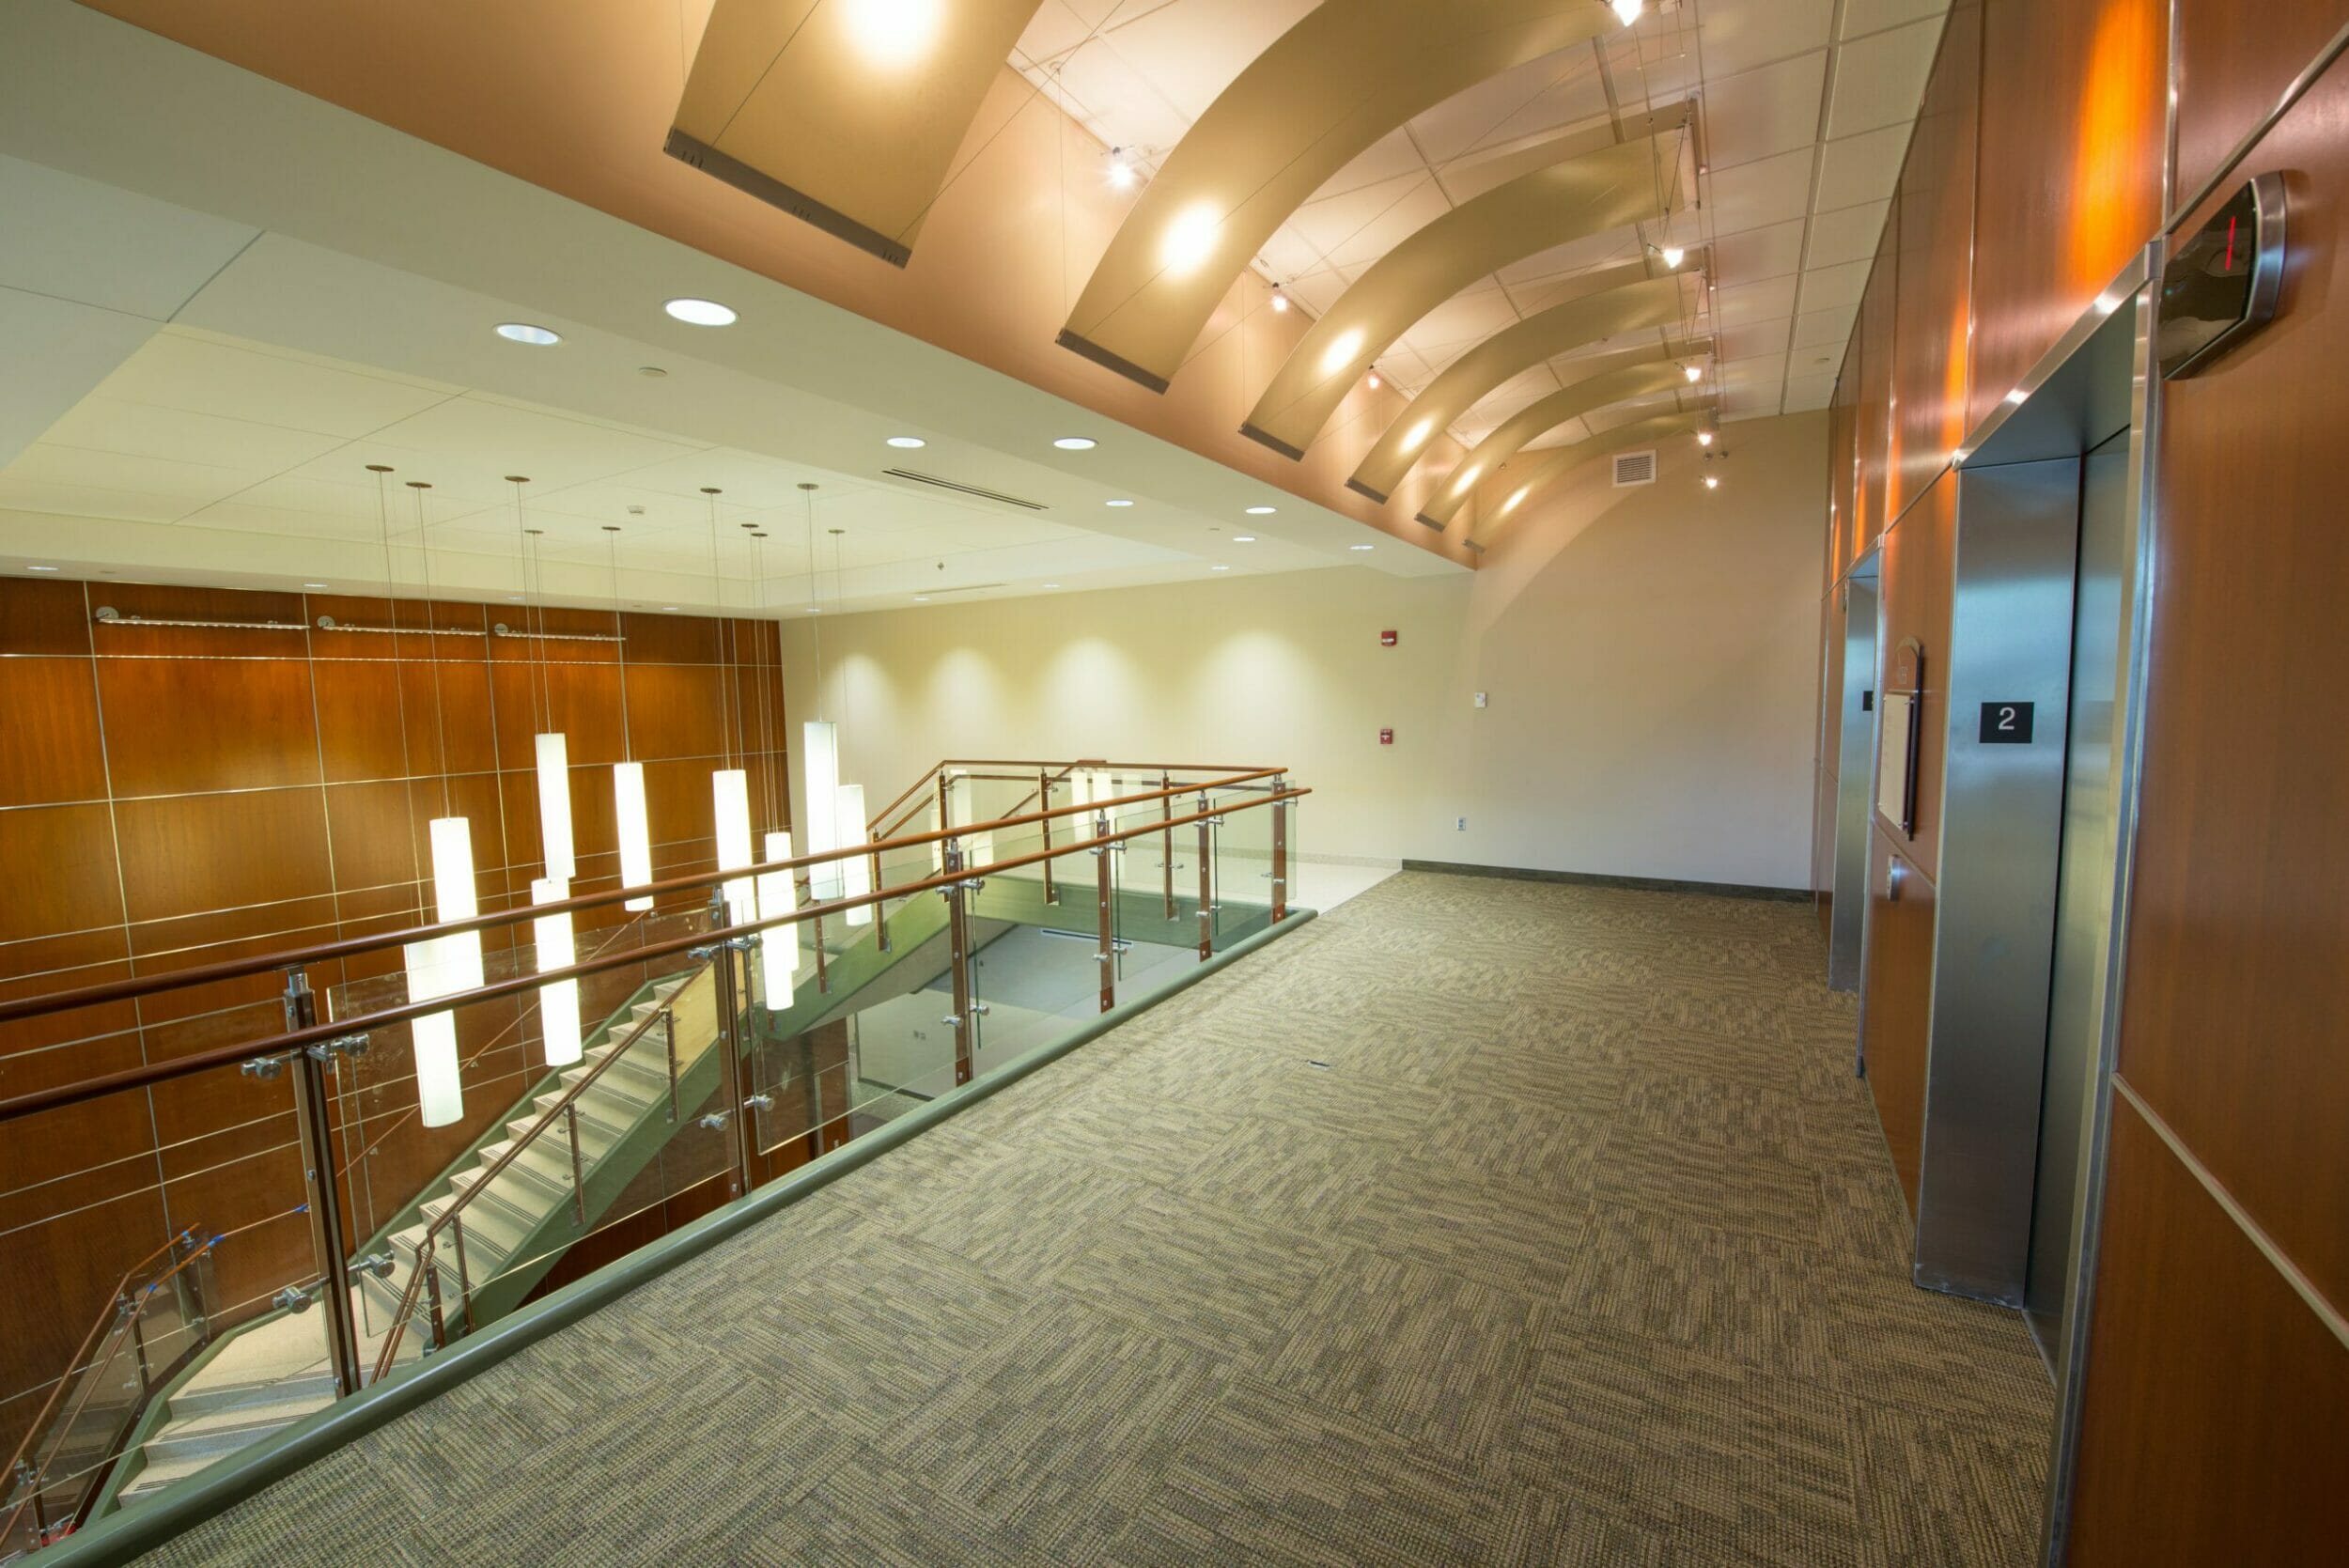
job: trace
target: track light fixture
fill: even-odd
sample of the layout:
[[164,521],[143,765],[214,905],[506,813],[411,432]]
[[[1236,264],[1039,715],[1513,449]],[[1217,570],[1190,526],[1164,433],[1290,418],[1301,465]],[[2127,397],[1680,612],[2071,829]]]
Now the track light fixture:
[[1657,248],[1659,256],[1667,268],[1676,270],[1681,266],[1686,256],[1685,248],[1676,245],[1667,244]]
[[1632,25],[1642,13],[1644,0],[1605,0],[1625,27]]
[[1112,189],[1123,191],[1134,189],[1141,180],[1136,160],[1129,148],[1117,147],[1110,150],[1107,170],[1107,181]]
[[1276,282],[1272,287],[1269,302],[1270,308],[1276,313],[1285,313],[1289,308],[1289,301],[1281,285]]
[[1684,365],[1684,374],[1688,382],[1694,383],[1702,380],[1703,373],[1703,367],[1702,364],[1691,363]]
[[1369,371],[1366,378],[1366,384],[1370,390],[1377,391],[1383,385],[1382,378],[1374,365]]

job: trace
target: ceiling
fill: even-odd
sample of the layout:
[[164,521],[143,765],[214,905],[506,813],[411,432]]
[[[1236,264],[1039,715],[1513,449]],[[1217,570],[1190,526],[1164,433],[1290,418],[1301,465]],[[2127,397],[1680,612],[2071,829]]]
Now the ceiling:
[[[1675,329],[1649,329],[1637,336],[1715,335],[1721,357],[1706,381],[1729,419],[1800,411],[1827,405],[1926,79],[1948,0],[1663,0],[1633,24],[1481,82],[1401,125],[1330,179],[1265,245],[1256,270],[1316,316],[1399,242],[1486,189],[1515,157],[1548,139],[1699,98],[1703,170],[1688,169],[1698,198],[1668,223],[1564,244],[1491,273],[1423,315],[1377,363],[1378,373],[1414,394],[1460,353],[1534,311],[1566,276],[1640,256],[1646,242],[1713,247],[1713,308]],[[1250,62],[1311,9],[1311,0],[1043,0],[1013,54],[1013,65],[1110,147],[1153,169]],[[1576,375],[1566,355],[1497,388],[1452,427],[1469,444]],[[1592,416],[1597,426],[1640,416],[1690,396],[1675,390]],[[1582,439],[1595,426],[1577,419],[1535,445]],[[1578,351],[1613,352],[1633,341],[1623,336]]]

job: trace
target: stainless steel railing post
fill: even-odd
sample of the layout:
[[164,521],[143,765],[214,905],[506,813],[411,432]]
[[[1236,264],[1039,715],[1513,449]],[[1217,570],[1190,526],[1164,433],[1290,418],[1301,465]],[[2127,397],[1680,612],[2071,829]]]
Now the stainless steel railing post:
[[[325,1071],[337,1043],[320,1043],[292,1052],[296,1126],[304,1173],[305,1195],[330,1363],[338,1398],[354,1394],[363,1387],[358,1339],[344,1238],[340,1191],[335,1175]],[[303,968],[288,969],[283,999],[286,1027],[290,1032],[318,1024],[317,1001]]]

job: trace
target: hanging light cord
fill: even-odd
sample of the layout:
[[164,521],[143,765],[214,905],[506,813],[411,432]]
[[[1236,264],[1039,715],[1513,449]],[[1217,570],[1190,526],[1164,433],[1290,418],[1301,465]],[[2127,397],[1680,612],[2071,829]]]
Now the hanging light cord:
[[[430,575],[428,527],[425,512],[424,490],[431,487],[424,482],[411,481],[410,486],[415,494],[422,579],[425,599],[425,618],[428,627],[436,627],[436,617]],[[437,656],[431,659],[436,732],[444,818],[453,815],[449,786],[449,755],[446,744],[444,714],[441,686],[440,660]]]
[[[397,623],[394,558],[389,531],[386,475],[395,470],[386,465],[371,464],[366,466],[376,475],[379,496],[379,527],[383,563],[387,617]],[[405,682],[400,662],[398,642],[394,636],[392,663],[397,714],[400,738],[403,796],[412,802],[413,776],[405,710]],[[424,860],[415,840],[412,803],[406,810],[410,819],[412,868],[420,868]],[[424,921],[424,882],[420,870],[417,878],[419,924]]]
[[624,761],[632,761],[632,744],[630,733],[626,675],[625,640],[619,606],[616,567],[616,527],[606,525],[608,560],[617,657],[618,678]]

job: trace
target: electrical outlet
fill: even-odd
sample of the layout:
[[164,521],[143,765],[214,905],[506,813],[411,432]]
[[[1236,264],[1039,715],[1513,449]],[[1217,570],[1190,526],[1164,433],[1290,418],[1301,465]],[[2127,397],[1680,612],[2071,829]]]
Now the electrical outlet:
[[1476,691],[1473,697],[1473,706],[1478,709],[1485,709],[1487,706],[1487,694],[1483,691]]
[[1455,818],[1455,831],[1465,831],[1466,828],[1466,817],[1463,815]]

